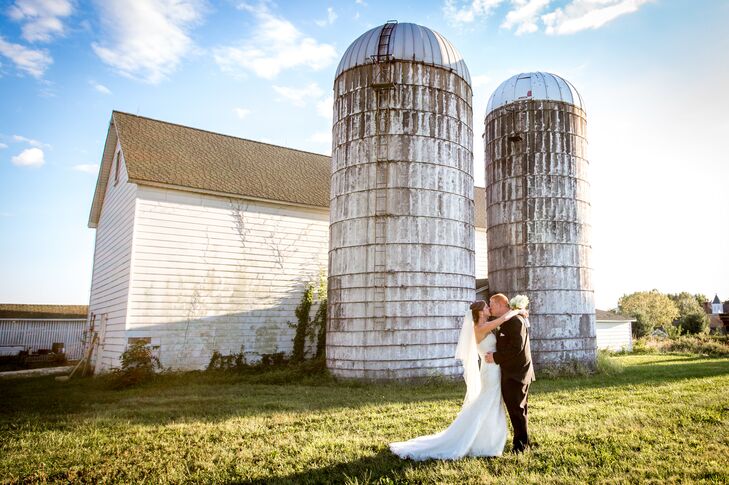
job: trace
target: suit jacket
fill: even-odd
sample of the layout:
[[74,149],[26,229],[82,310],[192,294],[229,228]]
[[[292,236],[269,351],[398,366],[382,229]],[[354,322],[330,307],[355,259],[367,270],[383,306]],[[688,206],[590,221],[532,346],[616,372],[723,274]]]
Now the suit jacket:
[[534,380],[534,372],[532,362],[528,329],[521,317],[517,315],[502,324],[499,329],[494,330],[496,337],[496,350],[493,354],[494,362],[500,366],[503,379],[512,379],[527,385]]

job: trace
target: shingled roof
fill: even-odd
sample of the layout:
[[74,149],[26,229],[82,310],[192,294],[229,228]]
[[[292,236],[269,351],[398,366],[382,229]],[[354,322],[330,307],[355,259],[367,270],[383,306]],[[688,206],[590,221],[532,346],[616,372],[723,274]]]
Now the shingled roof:
[[[145,185],[152,185],[229,196],[267,200],[307,206],[325,208],[329,206],[331,157],[323,155],[220,134],[121,112],[113,111],[89,222],[89,227],[97,227],[117,139],[120,143],[130,182]],[[476,226],[485,228],[485,190],[476,186]]]
[[596,309],[596,320],[601,321],[635,321],[635,319],[631,317],[620,314],[613,311],[608,311]]
[[81,319],[86,318],[88,311],[88,306],[84,305],[60,305],[38,304],[0,304],[0,318],[29,319]]

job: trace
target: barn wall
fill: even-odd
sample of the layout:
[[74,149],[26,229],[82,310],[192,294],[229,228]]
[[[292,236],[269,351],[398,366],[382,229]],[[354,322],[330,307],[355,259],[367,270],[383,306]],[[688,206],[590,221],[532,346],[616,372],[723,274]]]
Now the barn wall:
[[[82,339],[86,328],[86,319],[43,319],[9,318],[0,320],[0,347],[11,347],[22,348],[31,352],[36,352],[40,349],[52,349],[53,343],[63,343],[67,359],[72,360],[80,359],[83,355]],[[14,348],[12,352],[2,353],[1,355],[15,355],[17,351]]]
[[96,350],[95,361],[96,372],[119,366],[119,357],[124,350],[126,345],[125,328],[130,271],[130,263],[134,221],[135,199],[137,188],[136,184],[129,183],[124,162],[120,163],[119,182],[115,185],[115,173],[116,167],[112,166],[96,233],[96,237],[89,310],[90,315],[96,315],[96,328],[99,333],[100,343]]
[[475,275],[477,279],[484,278],[488,278],[487,238],[487,230],[482,227],[475,227],[475,268],[476,272]]
[[214,350],[227,354],[243,351],[254,361],[261,353],[291,352],[294,330],[287,324],[296,320],[294,310],[299,303],[306,283],[318,281],[320,271],[326,271],[327,261],[329,218],[327,209],[309,209],[271,203],[255,202],[143,186],[138,190],[130,310],[127,325],[129,337],[149,337],[153,345],[160,345],[159,354],[163,365],[183,369],[200,369],[207,365]]
[[596,321],[596,333],[597,347],[600,349],[607,349],[617,351],[623,350],[632,351],[632,344],[631,321]]

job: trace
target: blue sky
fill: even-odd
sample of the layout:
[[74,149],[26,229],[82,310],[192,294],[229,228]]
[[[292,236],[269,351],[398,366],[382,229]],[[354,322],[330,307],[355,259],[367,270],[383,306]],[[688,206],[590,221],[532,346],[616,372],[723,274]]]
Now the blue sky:
[[541,70],[559,74],[574,83],[587,104],[592,189],[594,280],[598,307],[611,308],[621,294],[654,288],[668,292],[686,290],[729,299],[728,157],[729,111],[729,2],[716,0],[506,0],[387,2],[369,0],[289,2],[257,2],[186,0],[1,0],[0,6],[0,302],[81,304],[88,302],[95,232],[86,225],[110,114],[115,109],[223,133],[323,153],[330,153],[331,87],[338,60],[357,35],[389,19],[423,24],[445,35],[463,54],[474,81],[474,145],[477,185],[484,185],[482,135],[485,104],[493,89],[514,73]]

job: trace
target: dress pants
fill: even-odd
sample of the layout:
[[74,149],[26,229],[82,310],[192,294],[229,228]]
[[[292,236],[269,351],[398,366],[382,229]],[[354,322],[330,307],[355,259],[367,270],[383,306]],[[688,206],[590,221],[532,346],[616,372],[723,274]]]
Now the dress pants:
[[501,379],[501,387],[503,399],[512,424],[514,434],[513,439],[513,447],[515,451],[523,451],[525,447],[529,444],[528,431],[528,397],[529,383],[525,384],[512,378],[507,377]]

